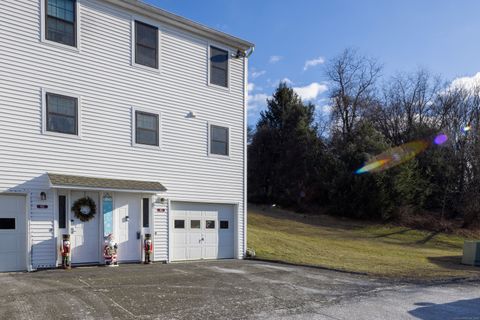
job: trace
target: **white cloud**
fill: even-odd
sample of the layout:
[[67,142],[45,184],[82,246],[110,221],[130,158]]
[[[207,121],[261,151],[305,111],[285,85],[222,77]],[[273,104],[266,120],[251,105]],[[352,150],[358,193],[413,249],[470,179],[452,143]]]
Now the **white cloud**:
[[264,105],[266,105],[266,100],[269,96],[263,93],[257,93],[259,94],[248,95],[248,109],[251,110],[257,110]]
[[479,72],[474,75],[470,77],[463,77],[453,80],[450,86],[452,88],[463,88],[469,90],[474,90],[476,86],[477,87],[480,87],[480,72]]
[[255,84],[253,83],[248,83],[247,88],[248,92],[253,91],[255,87]]
[[292,82],[289,78],[286,77],[284,78],[279,82],[283,82],[289,85],[292,85],[293,84],[293,80]]
[[269,63],[273,64],[278,62],[283,59],[283,57],[278,55],[274,55],[269,58]]
[[309,85],[302,87],[295,87],[293,88],[294,90],[302,99],[303,100],[307,101],[316,99],[318,96],[328,90],[328,88],[326,84],[314,82]]
[[266,74],[266,71],[265,70],[255,71],[257,70],[252,70],[251,75],[250,75],[252,79],[255,79],[261,76]]
[[312,59],[313,60],[307,60],[305,63],[304,68],[303,70],[305,71],[311,67],[314,67],[321,64],[325,63],[325,59],[324,58],[320,56],[320,57]]

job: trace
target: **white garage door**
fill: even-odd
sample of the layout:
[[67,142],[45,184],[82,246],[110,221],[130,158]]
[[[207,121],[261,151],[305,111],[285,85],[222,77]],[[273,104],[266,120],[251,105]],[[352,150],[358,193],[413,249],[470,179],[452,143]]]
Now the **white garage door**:
[[234,205],[192,203],[173,202],[171,209],[171,221],[170,229],[172,233],[172,261],[190,260],[211,259],[225,259],[234,257]]
[[26,217],[25,196],[0,196],[0,272],[9,271],[15,271],[26,270],[26,232],[25,223]]

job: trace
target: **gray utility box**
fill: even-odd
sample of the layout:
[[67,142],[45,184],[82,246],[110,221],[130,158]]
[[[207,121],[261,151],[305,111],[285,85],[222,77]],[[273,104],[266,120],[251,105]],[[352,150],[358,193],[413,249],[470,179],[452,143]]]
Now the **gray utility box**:
[[462,264],[476,266],[480,266],[480,241],[465,241],[464,244],[463,255]]

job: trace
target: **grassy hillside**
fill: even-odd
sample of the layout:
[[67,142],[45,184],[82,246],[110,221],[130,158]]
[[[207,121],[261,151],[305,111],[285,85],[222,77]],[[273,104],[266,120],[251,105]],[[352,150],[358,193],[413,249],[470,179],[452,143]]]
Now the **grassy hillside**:
[[267,209],[250,205],[248,221],[248,247],[255,250],[258,258],[270,260],[278,260],[293,263],[313,265],[348,271],[367,273],[378,276],[426,279],[460,277],[480,277],[480,268],[460,265],[463,243],[463,237],[426,232],[400,227],[339,219],[323,215],[311,217],[271,208]]

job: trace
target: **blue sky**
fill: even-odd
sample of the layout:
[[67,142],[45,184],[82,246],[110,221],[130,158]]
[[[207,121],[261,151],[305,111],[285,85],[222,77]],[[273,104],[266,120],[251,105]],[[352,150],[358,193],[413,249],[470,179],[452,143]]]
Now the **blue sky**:
[[[354,47],[361,53],[378,59],[384,65],[383,74],[386,78],[400,71],[409,72],[421,67],[451,80],[461,77],[472,77],[480,71],[480,0],[402,0],[394,1],[372,0],[221,0],[143,0],[146,2],[206,25],[250,41],[256,44],[256,49],[250,60],[250,93],[249,124],[254,125],[260,112],[265,106],[264,99],[271,94],[280,80],[287,79],[303,98],[312,100],[321,109],[327,95],[328,86],[323,75],[323,63],[348,47]],[[480,79],[480,73],[475,79]]]

